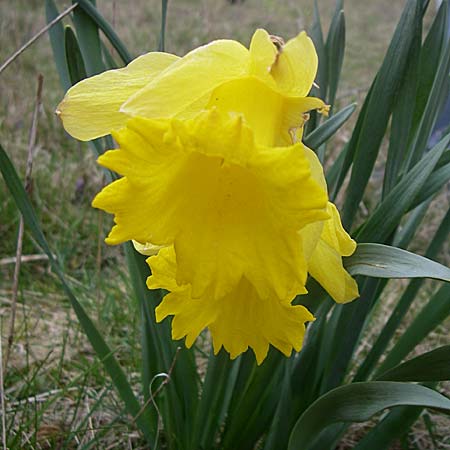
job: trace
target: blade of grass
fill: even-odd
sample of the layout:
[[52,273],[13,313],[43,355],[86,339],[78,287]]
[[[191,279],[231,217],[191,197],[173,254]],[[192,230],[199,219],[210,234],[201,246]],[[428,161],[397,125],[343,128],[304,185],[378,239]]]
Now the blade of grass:
[[[138,414],[140,406],[125,375],[110,349],[82,306],[78,301],[67,283],[63,272],[58,262],[54,258],[49,246],[40,227],[39,223],[20,180],[14,168],[2,146],[0,144],[0,170],[20,212],[23,216],[25,222],[37,243],[47,255],[53,271],[58,277],[76,315],[85,333],[99,358],[103,364],[131,415]],[[147,415],[142,414],[137,421],[137,425],[149,442],[154,442],[154,430],[150,429]]]

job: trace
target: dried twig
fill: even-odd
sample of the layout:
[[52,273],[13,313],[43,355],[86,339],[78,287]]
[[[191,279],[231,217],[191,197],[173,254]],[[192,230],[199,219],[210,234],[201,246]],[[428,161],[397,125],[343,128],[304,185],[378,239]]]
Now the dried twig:
[[[47,261],[49,257],[45,254],[31,254],[29,255],[21,255],[20,261],[23,263],[39,261]],[[0,266],[4,265],[15,264],[16,264],[17,259],[15,256],[13,257],[0,258]]]
[[[22,255],[23,238],[24,230],[24,222],[22,214],[20,218],[17,242],[14,273],[13,278],[12,296],[11,313],[7,345],[5,357],[5,368],[7,366],[14,337],[15,319],[16,315],[19,279]],[[29,140],[28,147],[28,153],[26,166],[25,183],[25,189],[28,194],[31,190],[31,176],[34,150],[36,139],[39,112],[42,101],[42,96],[43,76],[39,73],[35,107],[33,114]]]
[[0,67],[0,74],[21,54],[53,26],[77,7],[79,3],[74,3],[64,11],[56,17],[21,47],[3,63]]

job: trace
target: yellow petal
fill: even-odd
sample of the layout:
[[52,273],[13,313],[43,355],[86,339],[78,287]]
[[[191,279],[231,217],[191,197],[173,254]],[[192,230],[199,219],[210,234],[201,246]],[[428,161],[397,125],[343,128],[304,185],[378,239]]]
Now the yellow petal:
[[[325,221],[321,236],[308,262],[308,270],[312,277],[316,279],[337,303],[346,303],[358,297],[358,287],[356,282],[343,267],[342,256],[348,256],[352,254],[356,248],[356,244],[350,237],[343,228],[340,219],[339,214],[334,204],[329,201],[327,209],[330,215],[330,219]],[[303,237],[307,239],[307,230],[303,232]]]
[[154,52],[143,55],[134,60],[125,68],[107,71],[81,81],[68,90],[63,100],[57,108],[57,113],[60,117],[67,132],[79,140],[86,141],[109,134],[112,130],[122,128],[128,116],[119,111],[121,105],[131,96],[177,60],[177,56],[165,53]]
[[[174,339],[180,339],[186,336],[186,344],[189,348],[202,330],[208,327],[211,333],[215,354],[223,346],[230,354],[231,358],[235,358],[251,347],[256,355],[257,363],[261,364],[267,354],[270,344],[277,348],[289,357],[293,349],[297,351],[301,350],[305,329],[305,323],[315,319],[304,306],[292,306],[289,301],[281,301],[275,298],[261,298],[251,284],[244,277],[231,292],[224,296],[216,299],[208,294],[200,298],[192,298],[189,286],[179,286],[166,296],[156,310],[156,315],[158,322],[170,315],[174,316],[172,323],[172,335]],[[172,249],[163,249],[158,256],[151,257],[148,261],[152,269],[152,275],[148,284],[152,287],[173,288],[174,280],[176,269],[175,256]],[[161,264],[159,259],[166,259]]]
[[216,107],[218,110],[242,115],[247,123],[252,129],[255,139],[258,144],[270,146],[281,145],[292,145],[290,130],[302,126],[304,121],[302,115],[309,110],[322,108],[324,104],[321,99],[311,97],[295,98],[288,99],[260,79],[253,76],[249,76],[227,82],[217,87],[211,94],[207,107],[209,109]]
[[317,72],[318,62],[318,58],[312,40],[307,36],[305,32],[301,32],[298,36],[290,40],[283,47],[275,63],[271,69],[271,73],[281,91],[287,95],[299,96],[303,97],[307,95],[311,89],[313,83]]
[[121,149],[108,152],[99,159],[100,163],[125,175],[124,178],[109,185],[94,199],[93,206],[115,213],[115,225],[106,241],[115,244],[131,239],[161,245],[174,244],[177,257],[177,280],[179,284],[192,284],[192,296],[198,298],[209,288],[216,297],[232,290],[243,275],[255,285],[261,296],[271,293],[279,298],[286,298],[294,292],[299,292],[306,281],[307,269],[298,230],[310,223],[328,218],[326,211],[326,194],[312,178],[309,162],[299,144],[289,147],[273,148],[257,146],[254,142],[251,130],[238,118],[232,118],[211,110],[192,121],[131,119],[126,128],[114,135]]
[[206,104],[213,89],[224,82],[247,75],[248,69],[249,54],[247,49],[236,41],[226,40],[218,40],[192,51],[174,64],[166,71],[134,95],[122,106],[121,111],[133,116],[139,116],[149,118],[171,117],[178,116],[183,118],[199,112]]
[[[157,254],[153,255],[146,260],[152,271],[152,275],[147,278],[147,287],[150,289],[158,289],[160,288],[172,291],[181,291],[185,290],[185,286],[179,286],[176,282],[175,278],[176,274],[176,258],[173,246],[162,248]],[[158,318],[157,315],[157,321],[161,321],[167,315],[163,315]]]
[[341,221],[339,213],[336,207],[333,203],[329,202],[328,201],[327,210],[331,217],[331,221],[328,221],[323,233],[323,238],[327,243],[335,248],[343,256],[348,256],[352,255],[356,248],[356,243],[348,234],[343,227]]
[[309,261],[308,269],[312,277],[321,284],[323,288],[327,291],[334,300],[339,303],[346,303],[353,300],[359,296],[357,283],[344,268],[342,264],[342,257],[336,250],[323,240],[319,240],[312,256]]
[[154,244],[148,242],[144,244],[139,243],[138,241],[132,240],[133,245],[136,251],[143,255],[148,256],[156,255],[163,247],[163,246],[154,245]]
[[249,51],[250,53],[250,62],[249,73],[252,75],[258,76],[264,79],[269,78],[271,68],[277,57],[277,49],[274,44],[273,44],[269,35],[264,29],[257,29],[252,38]]

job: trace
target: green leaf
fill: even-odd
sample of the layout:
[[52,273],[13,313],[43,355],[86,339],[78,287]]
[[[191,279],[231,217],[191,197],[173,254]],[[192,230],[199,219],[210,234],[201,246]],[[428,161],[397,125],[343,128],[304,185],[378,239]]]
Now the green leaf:
[[[49,36],[54,58],[60,81],[62,87],[65,93],[71,86],[70,78],[66,61],[64,41],[64,29],[62,23],[59,22],[49,29]],[[45,0],[46,20],[48,24],[57,17],[59,13],[53,0]]]
[[165,51],[165,34],[167,15],[168,0],[161,0],[161,20],[160,35],[158,49],[161,53]]
[[406,71],[405,78],[395,99],[392,116],[390,137],[384,176],[383,180],[383,184],[382,199],[390,192],[397,182],[408,148],[409,138],[413,123],[413,116],[412,112],[415,106],[419,67],[419,61],[421,49],[421,27],[419,26],[414,35],[410,51],[408,57],[408,63],[409,70]]
[[340,422],[363,422],[368,420],[375,414],[385,409],[403,405],[424,407],[450,411],[450,400],[437,392],[420,385],[383,381],[355,383],[337,388],[324,395],[315,402],[304,412],[295,425],[290,437],[288,450],[306,449],[311,448],[321,432],[328,426]]
[[193,432],[193,438],[190,448],[195,449],[202,448],[206,449],[213,448],[217,434],[223,424],[233,391],[241,360],[232,361],[225,350],[222,348],[216,357],[211,350],[211,352],[208,362],[206,375],[199,404],[196,410]]
[[428,200],[417,207],[410,212],[406,219],[406,221],[399,226],[396,231],[391,244],[395,247],[404,248],[406,249],[416,233],[425,217],[429,207],[431,203],[431,200]]
[[260,438],[267,430],[276,408],[278,400],[278,387],[282,379],[284,358],[277,350],[271,348],[267,357],[260,366],[256,366],[254,355],[248,352],[241,356],[240,368],[230,405],[228,412],[228,419],[222,437],[220,448],[224,450],[233,450],[237,448],[241,450],[252,450]]
[[428,152],[423,157],[414,167],[410,172],[408,172],[379,205],[367,221],[358,232],[356,237],[359,242],[380,242],[388,238],[398,225],[404,213],[408,211],[417,196],[425,184],[448,145],[450,141],[450,134],[448,134]]
[[405,167],[406,170],[419,160],[427,148],[427,144],[443,105],[447,98],[445,95],[442,95],[443,92],[449,92],[450,50],[450,45],[447,45],[445,51],[441,57],[431,90],[428,95],[427,103],[422,116],[413,141],[409,150],[407,160]]
[[344,57],[345,43],[345,19],[342,0],[338,0],[336,3],[336,10],[331,23],[326,44],[328,75],[328,95],[327,100],[333,107],[335,100]]
[[111,70],[116,69],[120,67],[116,62],[111,54],[109,50],[103,41],[101,41],[101,44],[103,57],[105,64],[107,70]]
[[375,163],[388,123],[395,97],[408,69],[407,63],[411,47],[414,42],[418,26],[421,21],[421,8],[417,0],[409,0],[405,8],[387,52],[386,56],[374,82],[373,89],[361,129],[357,141],[352,141],[352,145],[356,145],[353,167],[344,205],[342,221],[346,230],[351,227]]
[[446,35],[448,27],[448,0],[443,1],[427,36],[424,42],[420,56],[418,85],[415,100],[416,100],[414,113],[413,130],[417,130],[423,116],[438,69],[442,54],[442,50],[446,42]]
[[427,180],[418,194],[412,203],[411,209],[432,198],[441,188],[445,186],[450,179],[450,163],[435,170],[430,176]]
[[128,64],[133,59],[124,44],[117,35],[112,27],[108,22],[99,12],[95,6],[88,0],[78,0],[79,6],[96,24],[100,28],[116,50],[122,60],[124,64]]
[[307,146],[313,149],[316,149],[325,142],[339,130],[344,123],[348,120],[355,110],[357,105],[353,103],[344,108],[323,123],[312,132],[305,137],[304,142]]
[[52,252],[44,236],[33,208],[28,198],[24,188],[12,164],[2,146],[0,144],[0,170],[22,216],[33,237],[48,257],[52,269],[59,279],[83,330],[114,384],[130,415],[135,418],[136,424],[149,442],[154,443],[155,430],[150,428],[148,414],[140,412],[141,408],[125,375],[110,349],[85,311],[74,295],[66,281],[62,270],[57,260],[55,260]]
[[[415,299],[418,292],[423,283],[424,279],[414,279],[409,284],[403,293],[378,337],[355,375],[354,381],[361,381],[367,378],[370,373],[387,347],[390,341],[394,335],[407,311]],[[450,209],[442,221],[431,242],[425,254],[426,258],[436,258],[442,247],[447,241],[448,236],[450,232]]]
[[330,168],[327,174],[327,182],[330,187],[330,197],[333,202],[336,197],[345,179],[356,154],[358,141],[367,115],[373,92],[376,79],[375,79],[370,88],[363,103],[362,107],[357,120],[350,140],[340,154],[338,158]]
[[398,364],[432,331],[445,320],[450,314],[450,284],[446,283],[438,290],[418,314],[410,325],[398,340],[376,372],[376,376],[384,372]]
[[351,275],[362,275],[379,278],[432,278],[446,281],[450,281],[450,269],[436,262],[419,255],[415,254],[399,248],[378,244],[359,244],[354,254],[350,257],[344,258],[344,265]]
[[102,58],[100,39],[97,25],[81,6],[82,2],[78,2],[78,6],[73,12],[73,19],[80,48],[83,58],[86,71],[88,76],[96,75],[104,71],[105,69]]
[[319,87],[319,97],[325,100],[327,91],[328,81],[327,57],[324,40],[321,23],[319,11],[318,9],[317,0],[314,0],[314,11],[313,22],[310,33],[312,39],[318,56],[318,68],[317,79]]
[[446,381],[450,380],[450,345],[446,345],[418,356],[388,370],[377,377],[377,380],[400,381],[413,381],[417,382],[434,381]]
[[198,386],[195,362],[193,352],[184,346],[172,341],[169,320],[157,325],[154,310],[165,293],[160,290],[148,290],[145,282],[150,273],[149,266],[145,263],[146,258],[135,251],[131,243],[127,243],[125,247],[128,265],[132,283],[141,312],[143,366],[143,386],[144,396],[148,402],[150,383],[158,373],[169,373],[171,367],[173,367],[169,382],[164,388],[165,397],[161,414],[165,429],[169,436],[173,436],[178,447],[184,448],[190,440],[194,416],[191,412],[197,410],[198,394]]
[[65,49],[67,65],[71,82],[72,86],[73,85],[87,77],[85,68],[83,60],[76,36],[71,27],[67,26],[65,30],[64,39],[65,37]]
[[417,420],[424,409],[421,407],[402,406],[394,408],[374,427],[367,433],[355,447],[354,450],[391,450],[393,441],[405,435],[409,429]]

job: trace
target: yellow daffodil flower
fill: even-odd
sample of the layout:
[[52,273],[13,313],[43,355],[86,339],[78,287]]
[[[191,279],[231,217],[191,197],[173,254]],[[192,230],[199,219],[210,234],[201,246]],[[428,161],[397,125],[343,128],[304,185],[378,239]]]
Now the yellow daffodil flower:
[[317,57],[312,42],[304,32],[286,43],[262,30],[256,30],[248,50],[237,41],[219,40],[194,50],[182,58],[164,53],[150,53],[137,58],[125,68],[106,72],[82,81],[69,90],[57,110],[67,131],[79,140],[89,140],[111,133],[120,147],[99,157],[99,163],[124,176],[103,189],[93,201],[93,206],[115,214],[115,224],[105,242],[112,245],[131,240],[138,251],[148,256],[153,275],[148,280],[148,288],[163,288],[170,291],[156,310],[157,321],[173,314],[172,333],[174,339],[185,337],[189,347],[206,326],[210,329],[216,354],[222,345],[234,358],[251,346],[259,364],[265,359],[270,343],[287,355],[301,348],[306,322],[315,319],[304,307],[290,305],[296,295],[306,293],[305,284],[309,272],[337,302],[347,302],[358,296],[357,284],[343,268],[342,257],[352,254],[356,244],[343,229],[335,206],[329,202],[323,170],[315,154],[301,143],[305,113],[313,108],[326,113],[328,108],[320,99],[308,97],[317,69]]

